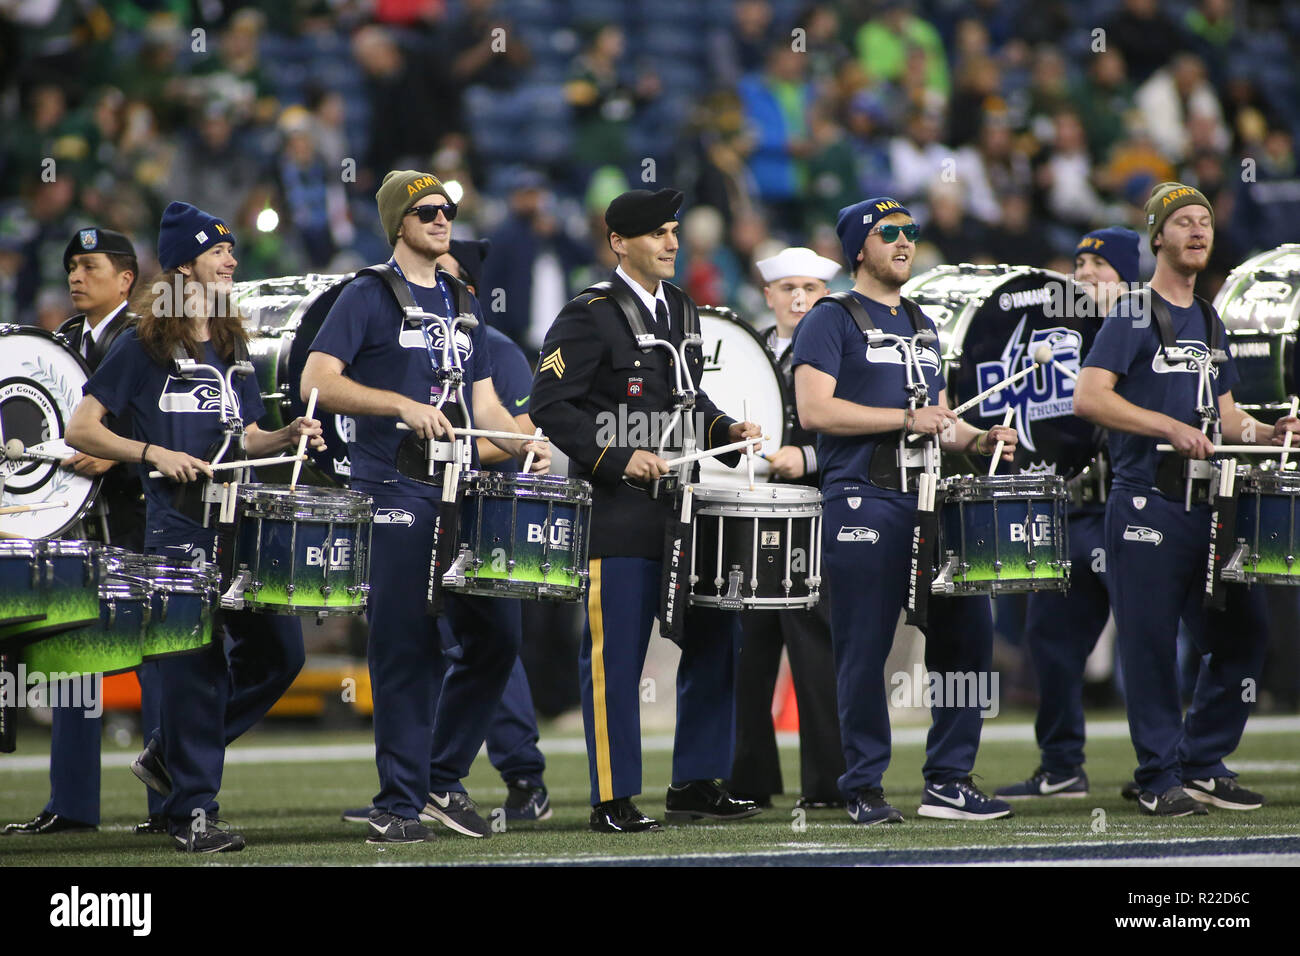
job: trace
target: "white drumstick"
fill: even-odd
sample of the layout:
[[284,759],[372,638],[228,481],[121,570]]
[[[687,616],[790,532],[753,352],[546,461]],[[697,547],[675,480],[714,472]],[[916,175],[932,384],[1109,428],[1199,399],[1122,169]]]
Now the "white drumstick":
[[[305,454],[308,437],[305,432],[300,435],[297,451],[297,460],[294,465],[291,478],[290,487],[291,491],[295,489],[300,473]],[[313,419],[319,389],[313,387],[310,392],[305,414],[306,419]]]
[[759,436],[759,437],[747,439],[673,459],[666,461],[667,466],[671,468],[679,465],[709,457],[719,456],[741,448],[771,440],[770,436]]
[[[530,472],[531,466],[535,455],[534,451],[530,449],[526,456],[523,467],[522,472],[526,474]],[[542,438],[542,430],[540,426],[536,428],[534,435],[534,440]]]
[[[1290,452],[1281,446],[1242,445],[1213,445],[1213,454],[1223,454],[1240,455],[1245,454],[1270,455],[1284,455]],[[1173,452],[1178,450],[1170,443],[1160,443],[1155,446],[1155,450],[1159,452]]]
[[[536,440],[549,443],[550,439],[544,435],[538,436],[521,433],[482,429],[454,427],[454,432],[457,437],[463,436],[478,437],[490,439],[517,440],[531,441]],[[412,431],[411,427],[404,422],[398,421],[395,426],[397,430],[406,431]]]
[[[747,474],[748,472],[748,487],[750,491],[754,491],[754,446],[751,444],[746,446]],[[749,402],[746,398],[742,403],[742,414],[743,418],[747,423],[749,420]]]
[[0,507],[0,516],[15,514],[35,512],[67,507],[68,501],[20,505]]
[[[213,471],[258,467],[289,463],[301,460],[299,456],[290,456],[286,455],[256,459],[222,462],[208,466]],[[148,473],[149,478],[159,478],[164,477],[160,471],[155,470]]]
[[[999,382],[951,410],[956,414],[960,415],[976,406],[990,396],[1010,386],[1031,373],[1041,365],[1052,362],[1050,346],[1043,344],[1035,351],[1033,363],[1011,376]],[[908,436],[908,441],[915,441],[924,436],[917,432]]]
[[[996,444],[992,459],[990,463],[988,474],[990,476],[994,475],[998,466],[1004,447],[1004,440],[999,440]],[[1002,427],[1010,427],[1011,421],[1014,415],[1014,408],[1008,408],[1004,416],[1002,423]]]
[[[1293,432],[1288,430],[1284,438],[1283,451],[1280,461],[1280,468],[1285,469],[1288,459],[1293,437]],[[1300,406],[1300,396],[1293,396],[1291,402],[1288,417],[1295,417]]]

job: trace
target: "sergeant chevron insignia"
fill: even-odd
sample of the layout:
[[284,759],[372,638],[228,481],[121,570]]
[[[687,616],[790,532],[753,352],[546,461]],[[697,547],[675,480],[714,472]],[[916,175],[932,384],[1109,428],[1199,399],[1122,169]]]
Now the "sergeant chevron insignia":
[[539,367],[539,371],[552,371],[557,378],[562,378],[565,370],[565,364],[561,353],[561,349],[557,347],[557,349],[543,359]]

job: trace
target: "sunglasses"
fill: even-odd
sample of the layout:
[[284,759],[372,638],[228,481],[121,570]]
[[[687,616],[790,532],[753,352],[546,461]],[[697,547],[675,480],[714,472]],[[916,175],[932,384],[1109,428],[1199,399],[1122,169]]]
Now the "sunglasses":
[[422,223],[431,223],[435,221],[440,211],[449,223],[456,218],[458,207],[456,203],[449,202],[445,204],[428,204],[408,209],[407,215],[415,214]]
[[914,241],[920,236],[920,228],[916,223],[906,224],[907,225],[888,224],[879,226],[867,235],[878,234],[887,245],[896,242],[900,233],[910,241]]

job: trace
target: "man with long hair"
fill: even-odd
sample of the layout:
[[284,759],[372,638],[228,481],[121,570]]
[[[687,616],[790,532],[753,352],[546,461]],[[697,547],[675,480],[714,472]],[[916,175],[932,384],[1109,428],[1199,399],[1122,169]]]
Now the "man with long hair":
[[[208,460],[223,435],[221,383],[202,372],[187,378],[172,373],[172,358],[185,357],[211,366],[222,374],[246,353],[247,338],[239,315],[229,301],[235,266],[234,235],[224,222],[188,204],[174,201],[166,209],[160,227],[158,257],[164,275],[136,296],[137,326],[124,331],[84,388],[85,394],[67,429],[67,441],[77,450],[100,458],[139,463],[146,499],[145,550],[179,563],[206,564],[215,558],[216,531],[204,526],[185,484],[214,476]],[[220,788],[226,745],[256,723],[288,687],[304,661],[301,626],[296,618],[258,615],[251,612],[217,613],[213,643],[200,652],[155,660],[161,693],[161,725],[146,729],[147,746],[131,769],[147,784],[167,797],[162,810],[178,850],[191,852],[238,851],[245,839],[220,824],[216,795]],[[238,378],[233,398],[244,427],[244,452],[251,458],[270,456],[292,446],[304,433],[323,448],[319,422],[300,417],[276,432],[261,431],[255,422],[264,412],[255,377]],[[104,425],[103,418],[131,411],[135,439],[120,437]],[[234,642],[228,663],[221,636],[223,622]],[[148,478],[150,470],[160,471],[162,478]]]

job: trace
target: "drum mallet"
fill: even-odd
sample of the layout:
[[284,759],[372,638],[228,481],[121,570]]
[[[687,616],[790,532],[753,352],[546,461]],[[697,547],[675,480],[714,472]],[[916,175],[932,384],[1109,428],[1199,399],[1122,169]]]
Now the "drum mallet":
[[20,438],[11,438],[5,443],[4,452],[5,458],[11,461],[43,461],[57,464],[62,462],[64,457],[27,448]]
[[[1050,346],[1043,344],[1035,351],[1033,363],[1011,376],[997,383],[963,403],[952,409],[955,414],[960,415],[981,403],[987,398],[1008,387],[1033,372],[1041,365],[1051,363],[1056,364],[1052,358]],[[915,441],[924,436],[918,433],[913,433],[907,437],[909,442]]]
[[[1283,443],[1283,452],[1281,456],[1279,470],[1285,470],[1287,463],[1294,433],[1288,430]],[[1291,402],[1288,417],[1295,417],[1300,406],[1300,396],[1293,396]]]
[[[999,440],[996,444],[990,464],[988,473],[989,477],[994,475],[999,464],[1004,447],[1004,440]],[[1001,423],[1003,427],[1010,427],[1014,412],[1014,408],[1008,408]]]
[[34,512],[66,507],[69,502],[63,501],[61,502],[52,502],[22,505],[17,505],[0,507],[0,516]]
[[[300,435],[296,453],[297,457],[293,468],[289,490],[294,491],[299,478],[308,440],[308,435],[304,432]],[[313,419],[318,395],[318,389],[313,387],[310,392],[304,418]]]
[[[525,458],[522,473],[529,474],[535,455],[534,451],[530,449]],[[534,436],[534,440],[541,438],[543,433],[542,429],[539,425],[535,430]]]

